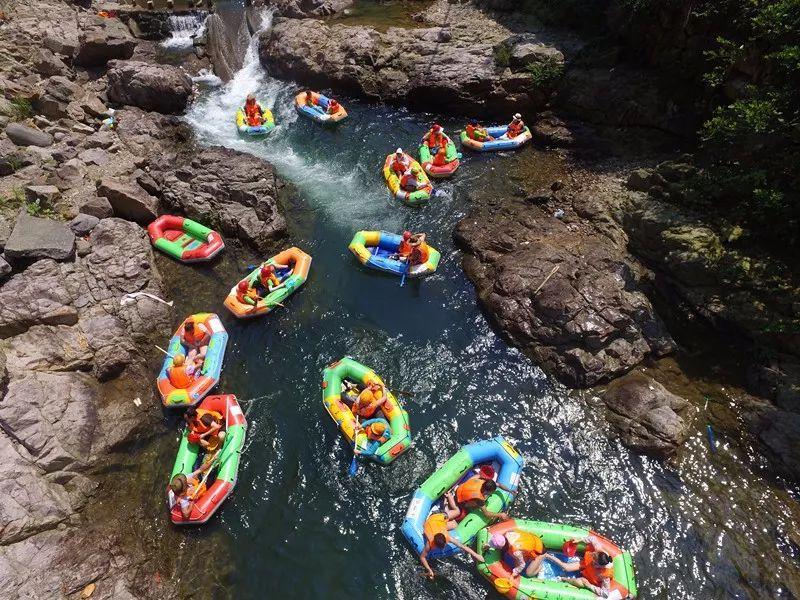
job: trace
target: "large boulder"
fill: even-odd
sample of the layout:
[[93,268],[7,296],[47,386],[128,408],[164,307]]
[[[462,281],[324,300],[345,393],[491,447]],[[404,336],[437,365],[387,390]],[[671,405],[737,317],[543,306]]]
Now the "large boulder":
[[647,453],[662,458],[672,457],[688,437],[691,422],[687,414],[690,405],[688,401],[670,392],[661,384],[640,372],[633,372],[611,382],[603,393],[602,398],[608,410],[607,419],[619,433],[623,443],[637,452]]
[[75,52],[73,60],[74,64],[86,67],[96,67],[105,65],[108,61],[116,59],[127,59],[132,58],[137,42],[130,34],[126,26],[116,19],[107,19],[97,18],[92,21],[91,25],[82,31],[78,39],[78,46]]
[[286,223],[278,208],[277,199],[280,182],[269,164],[254,156],[228,149],[213,147],[200,150],[179,158],[177,162],[167,157],[152,161],[150,166],[153,182],[149,183],[159,189],[162,200],[169,207],[220,231],[224,235],[234,236],[249,243],[258,250],[267,250],[274,239],[285,233]]
[[39,96],[34,103],[34,108],[40,113],[50,119],[55,120],[70,116],[70,103],[83,95],[83,91],[80,86],[61,75],[58,75],[42,81],[39,85],[40,92]]
[[98,195],[107,199],[111,206],[115,216],[146,225],[153,221],[158,216],[158,200],[150,195],[135,182],[121,180],[110,178],[104,178],[98,184],[97,191]]
[[15,144],[19,146],[32,146],[47,147],[53,144],[53,136],[48,133],[17,123],[9,123],[6,127],[5,131],[9,139]]
[[178,67],[167,65],[158,65],[135,61],[113,61],[109,63],[107,94],[110,101],[122,104],[136,106],[145,110],[169,114],[182,112],[186,108],[192,93],[192,83],[190,77]]
[[6,244],[4,252],[6,259],[13,263],[27,263],[46,258],[57,260],[67,260],[73,256],[75,249],[75,236],[65,223],[48,219],[30,216],[26,211],[21,211],[18,217],[11,235]]
[[93,196],[88,199],[79,206],[79,211],[84,214],[94,216],[101,219],[112,217],[114,213],[111,204],[107,198],[97,196]]
[[340,12],[353,5],[353,0],[274,0],[271,4],[281,16],[296,18],[313,18],[332,15]]

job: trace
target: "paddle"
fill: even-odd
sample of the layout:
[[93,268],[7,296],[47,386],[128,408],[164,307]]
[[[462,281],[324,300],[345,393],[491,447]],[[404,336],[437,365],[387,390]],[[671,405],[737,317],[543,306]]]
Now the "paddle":
[[[358,433],[357,428],[354,432],[353,443],[353,456],[348,470],[348,474],[351,478],[356,475],[358,466],[357,463],[357,437]],[[358,417],[356,417],[356,425],[360,424],[359,423]]]
[[406,261],[406,264],[401,277],[400,287],[403,287],[405,282],[406,276],[410,268],[410,255]]
[[171,354],[159,346],[157,345],[154,346],[169,358],[174,358],[174,355]]

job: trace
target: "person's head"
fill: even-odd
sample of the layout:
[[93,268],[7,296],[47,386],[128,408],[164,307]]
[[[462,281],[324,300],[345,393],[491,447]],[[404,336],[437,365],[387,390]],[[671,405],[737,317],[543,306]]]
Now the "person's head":
[[506,546],[507,542],[505,535],[498,533],[494,533],[489,540],[489,546],[493,548],[498,550],[502,550]]
[[188,486],[187,478],[184,474],[181,474],[174,476],[170,483],[170,487],[173,492],[177,495],[183,494],[186,490]]
[[520,113],[515,113],[513,116],[513,120],[515,121],[519,121],[523,118],[522,117]]
[[487,496],[492,493],[498,488],[494,480],[485,480],[481,487],[481,491],[484,496]]
[[477,126],[478,124],[478,120],[474,118],[470,118],[472,119],[469,119],[469,124],[473,126]]
[[442,533],[436,533],[433,538],[433,545],[439,549],[443,549],[447,544],[447,537]]
[[179,353],[173,357],[173,366],[178,367],[182,366],[185,362],[185,357],[183,354]]
[[398,147],[395,154],[397,158],[402,158],[404,153],[401,147]]
[[594,559],[597,565],[601,567],[605,567],[612,563],[612,558],[606,553],[601,551],[596,553]]
[[197,411],[196,407],[192,406],[185,411],[184,415],[184,419],[187,421],[191,421],[195,419],[197,415]]
[[246,103],[250,104],[255,102],[256,100],[255,95],[251,93],[246,96]]
[[386,425],[381,422],[376,422],[370,425],[372,431],[374,435],[380,436],[384,434],[386,430]]
[[402,235],[402,239],[406,241],[409,241],[411,238],[412,237],[412,233],[409,231],[404,231]]
[[245,280],[239,282],[237,287],[238,291],[243,293],[248,291],[249,287],[248,282]]
[[432,131],[436,133],[437,133],[441,132],[442,128],[441,127],[438,123],[434,123],[432,126]]
[[194,321],[191,319],[189,319],[185,322],[184,329],[189,332],[193,332],[194,330]]
[[210,414],[206,413],[201,417],[200,421],[204,426],[209,427],[214,423],[214,417]]
[[261,269],[261,276],[263,277],[267,277],[274,273],[274,266],[269,264],[268,265],[264,265]]

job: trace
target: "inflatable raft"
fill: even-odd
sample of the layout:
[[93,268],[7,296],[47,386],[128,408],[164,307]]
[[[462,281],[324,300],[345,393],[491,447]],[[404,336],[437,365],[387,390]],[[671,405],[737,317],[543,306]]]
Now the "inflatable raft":
[[438,250],[429,245],[429,253],[428,260],[422,264],[414,265],[409,268],[406,262],[391,258],[397,251],[403,238],[397,234],[381,231],[359,231],[354,236],[348,248],[359,261],[367,267],[400,276],[404,274],[408,277],[419,277],[431,274],[437,269],[441,256]]
[[[417,206],[426,203],[432,195],[433,189],[429,179],[423,169],[421,170],[420,177],[420,181],[426,184],[423,187],[413,192],[407,192],[401,189],[400,184],[400,177],[390,167],[394,154],[387,155],[383,169],[383,175],[390,192],[394,197],[411,206]],[[415,165],[421,168],[418,162],[409,155],[404,154],[407,158],[411,167]]]
[[[495,481],[516,492],[524,463],[524,459],[502,435],[494,438],[469,444],[462,448],[434,473],[414,492],[401,530],[418,555],[424,548],[424,523],[433,512],[442,512],[445,493],[454,489],[457,485],[478,474],[482,466],[491,465]],[[448,534],[464,544],[470,544],[478,532],[488,525],[488,521],[481,511],[473,510]],[[485,507],[492,512],[503,512],[513,499],[512,495],[498,487],[488,498]],[[433,558],[451,556],[461,551],[454,544],[450,543],[442,549],[432,548],[427,555]]]
[[[564,562],[579,561],[586,549],[584,543],[578,544],[576,556],[571,558],[561,553],[566,541],[577,539],[588,538],[595,551],[603,551],[611,556],[614,575],[612,589],[618,590],[621,598],[635,598],[637,590],[631,555],[609,540],[590,530],[568,525],[522,520],[509,520],[482,530],[477,534],[476,551],[484,557],[485,563],[478,564],[478,571],[495,585],[496,589],[512,600],[526,600],[533,598],[548,600],[591,600],[596,598],[594,593],[556,580],[560,576],[570,576],[553,563],[545,560],[539,575],[533,578],[512,575],[513,564],[506,562],[500,552],[492,548],[483,548],[493,533],[504,534],[514,530],[532,533],[541,539],[546,552],[553,553]],[[581,576],[579,572],[571,575]]]
[[[410,447],[411,438],[408,414],[374,371],[347,356],[325,368],[323,372],[322,399],[325,408],[350,445],[356,444],[363,456],[382,464],[389,464]],[[381,416],[388,424],[391,431],[388,440],[382,444],[369,440],[363,430],[357,435],[354,442],[356,418],[342,398],[342,382],[345,380],[364,386],[371,381],[376,381],[382,385],[387,392],[388,399],[380,409]]]
[[482,142],[472,139],[467,136],[466,131],[461,131],[460,138],[462,147],[468,148],[475,151],[482,152],[510,150],[517,149],[532,139],[532,135],[530,130],[526,125],[523,132],[517,136],[511,139],[497,139],[505,134],[507,130],[507,126],[496,126],[487,128],[488,134],[494,138],[492,141]]
[[[162,367],[157,379],[157,385],[164,407],[183,407],[197,404],[219,381],[228,335],[218,316],[212,313],[198,313],[187,318],[179,327],[171,339],[167,351]],[[185,324],[191,318],[195,324],[203,324],[210,334],[210,339],[205,359],[199,374],[196,375],[192,385],[185,389],[176,388],[171,384],[166,371],[172,364],[172,357],[179,353],[186,355],[188,351],[181,343],[181,335]]]
[[306,105],[306,92],[301,92],[295,96],[295,107],[298,113],[320,123],[327,124],[335,124],[345,119],[348,115],[344,107],[340,104],[336,113],[328,114],[327,110],[330,102],[330,98],[316,92],[312,92],[312,97],[315,104],[314,108]]
[[305,283],[309,273],[312,257],[296,247],[291,247],[269,259],[260,265],[241,281],[247,281],[249,286],[253,287],[258,280],[261,267],[267,264],[275,264],[288,265],[291,261],[295,262],[292,269],[276,269],[275,273],[284,285],[268,294],[259,301],[254,309],[252,304],[241,303],[237,298],[237,290],[239,282],[233,286],[224,301],[224,305],[238,318],[251,318],[271,312],[275,307],[280,305],[301,286]]
[[420,163],[427,174],[432,178],[444,178],[452,176],[458,168],[460,164],[461,155],[457,152],[455,143],[447,136],[446,155],[446,163],[443,165],[437,165],[433,164],[433,157],[430,150],[426,144],[422,144],[419,149]]
[[[216,412],[224,416],[226,436],[218,455],[217,466],[206,481],[206,491],[197,498],[188,519],[184,518],[179,507],[175,503],[174,495],[168,486],[167,494],[171,520],[175,525],[197,525],[206,523],[231,493],[236,483],[240,460],[240,455],[244,444],[247,424],[243,412],[234,395],[216,395],[207,397],[198,408]],[[188,475],[194,471],[199,462],[202,451],[200,446],[189,442],[189,431],[187,427],[182,435],[174,465],[169,480],[180,474]]]
[[224,243],[220,234],[190,219],[172,215],[163,215],[148,225],[148,234],[153,246],[168,255],[184,263],[201,262],[211,260],[224,248]]
[[275,123],[273,113],[266,107],[262,113],[263,124],[256,126],[252,126],[247,124],[246,114],[242,108],[238,108],[235,119],[238,132],[243,135],[255,137],[260,137],[265,135],[272,131],[275,127]]

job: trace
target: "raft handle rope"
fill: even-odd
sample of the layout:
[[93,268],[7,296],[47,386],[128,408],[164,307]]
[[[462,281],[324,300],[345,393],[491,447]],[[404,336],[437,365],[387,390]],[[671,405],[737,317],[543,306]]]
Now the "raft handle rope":
[[166,301],[155,295],[147,292],[140,291],[123,295],[120,301],[120,305],[124,306],[133,303],[137,298],[141,297],[145,297],[149,298],[166,305],[172,307],[175,301]]

